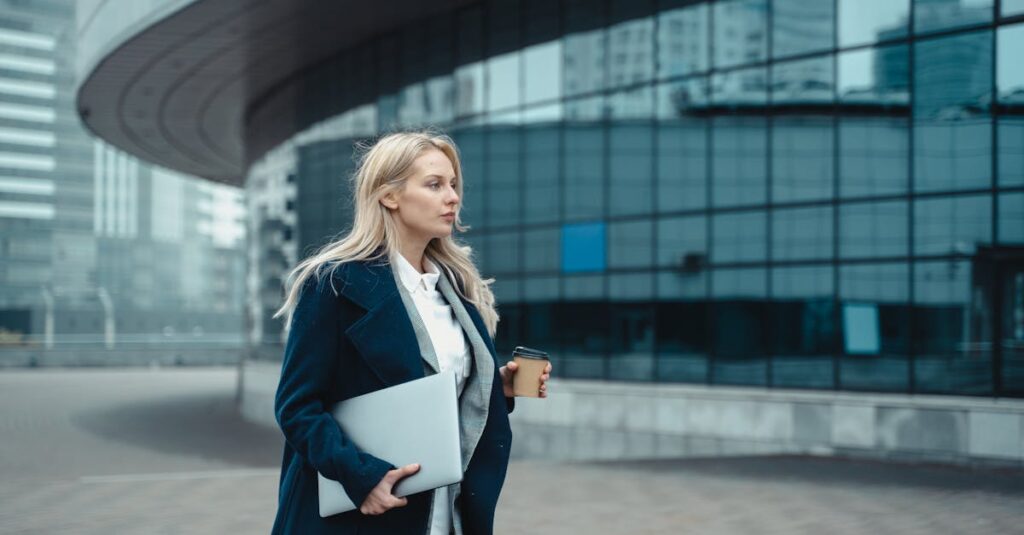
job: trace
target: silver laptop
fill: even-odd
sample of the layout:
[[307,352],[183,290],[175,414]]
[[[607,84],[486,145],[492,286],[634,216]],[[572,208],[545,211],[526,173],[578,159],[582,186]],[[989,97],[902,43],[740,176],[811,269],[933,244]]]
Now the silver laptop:
[[[399,481],[392,491],[395,496],[401,497],[453,484],[462,480],[461,456],[455,376],[451,371],[446,371],[346,400],[337,405],[333,413],[343,432],[359,449],[399,467],[415,463],[421,464],[418,472]],[[318,474],[319,514],[324,517],[356,509],[360,504],[353,503],[340,483]]]

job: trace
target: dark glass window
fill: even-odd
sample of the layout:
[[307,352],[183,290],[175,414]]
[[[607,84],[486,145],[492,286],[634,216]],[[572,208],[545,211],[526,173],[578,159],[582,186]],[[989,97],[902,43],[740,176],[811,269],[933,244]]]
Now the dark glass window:
[[610,209],[612,215],[649,214],[653,206],[653,182],[652,178],[653,144],[653,127],[649,124],[611,124],[609,134],[609,169]]
[[777,202],[831,198],[833,189],[833,119],[823,113],[830,113],[834,94],[832,57],[824,57],[777,64],[772,72],[772,106],[776,114],[772,126],[772,201]]
[[[563,372],[562,365],[562,359],[563,355],[560,349],[560,344],[556,314],[557,304],[553,302],[556,295],[543,302],[532,302],[524,303],[521,308],[522,338],[514,340],[510,340],[508,346],[522,345],[547,351],[552,362],[553,369],[557,370],[556,374],[561,376]],[[499,359],[511,358],[511,351],[500,354]],[[503,359],[498,362],[505,362]]]
[[772,0],[772,56],[777,58],[833,48],[834,34],[833,20],[834,16],[834,2],[830,1],[807,2],[803,0]]
[[803,266],[772,269],[772,282],[772,300],[767,304],[769,325],[767,335],[771,354],[771,374],[773,386],[812,388],[831,388],[833,384],[833,358],[837,328],[835,320],[835,302],[833,298],[833,275],[831,266]]
[[781,261],[827,259],[832,258],[833,232],[833,208],[828,205],[786,209],[777,209],[772,212],[772,259]]
[[972,314],[972,264],[967,261],[917,262],[914,272],[914,300],[913,339],[916,356],[914,363],[916,391],[932,393],[991,394],[992,388],[991,339],[986,328],[977,328],[982,326]]
[[559,256],[560,250],[560,233],[557,228],[547,228],[543,229],[529,230],[524,231],[524,243],[523,268],[529,272],[557,272],[561,265]]
[[839,351],[842,355],[840,362],[840,383],[842,388],[858,390],[891,391],[905,391],[909,389],[909,349],[910,331],[908,299],[909,295],[909,269],[906,263],[845,265],[840,267],[840,327],[841,331]]
[[542,302],[557,301],[560,296],[560,280],[556,277],[548,277],[536,275],[526,277],[523,283],[523,299],[528,302]]
[[539,126],[524,129],[525,156],[523,164],[524,168],[525,196],[524,211],[526,223],[550,223],[558,221],[561,207],[560,184],[561,135],[558,126]]
[[993,0],[914,0],[914,29],[915,33],[928,32],[991,22],[993,14]]
[[489,260],[488,264],[492,273],[496,275],[501,274],[511,275],[518,274],[520,270],[521,248],[521,234],[517,232],[500,232],[487,235],[486,239],[489,255]]
[[930,255],[973,254],[978,246],[991,243],[992,229],[992,199],[990,195],[974,195],[918,199],[914,200],[914,254],[919,255]]
[[903,193],[908,190],[909,125],[907,120],[909,101],[908,48],[905,44],[840,53],[838,60],[837,84],[840,115],[838,122],[839,154],[839,185],[841,197],[870,196]]
[[657,16],[658,79],[703,72],[709,69],[709,11],[708,2],[661,10]]
[[924,191],[989,187],[991,178],[991,128],[988,101],[992,91],[992,37],[989,30],[921,41],[916,45],[914,81],[915,190]]
[[562,271],[566,273],[604,270],[606,257],[605,252],[605,223],[600,223],[565,224],[562,229],[561,246]]
[[712,215],[712,234],[711,257],[714,264],[750,261],[764,261],[766,256],[766,232],[767,226],[766,213],[762,211],[752,211],[748,212],[724,213]]
[[459,149],[461,168],[463,180],[463,196],[460,211],[460,217],[463,223],[477,229],[486,225],[483,215],[487,212],[484,207],[484,192],[486,183],[484,167],[485,156],[484,151],[484,132],[478,128],[454,130],[451,134]]
[[487,213],[489,226],[503,228],[520,224],[521,138],[519,129],[514,127],[492,127],[487,138],[487,163],[488,173],[486,178],[488,185],[487,192],[488,196]]
[[[1021,63],[1018,51],[1024,50],[1024,23],[999,28],[997,35],[997,52],[996,81],[999,115],[998,122],[998,153],[997,160],[999,185],[1004,187],[1024,185],[1024,67]],[[1005,12],[1007,2],[1002,3]]]
[[654,377],[654,320],[655,306],[643,300],[617,300],[610,305],[610,359],[608,363],[608,380],[651,381]]
[[708,377],[709,315],[707,302],[701,301],[672,301],[658,301],[656,305],[656,343],[658,358],[657,367],[658,373],[657,380],[702,383],[706,382]]
[[570,300],[557,303],[556,324],[561,337],[562,365],[559,375],[569,378],[591,378],[596,379],[605,377],[605,355],[609,347],[610,339],[610,307],[607,302],[592,300]]
[[641,221],[613,222],[608,225],[608,237],[609,251],[608,260],[610,268],[639,268],[651,266],[652,262],[652,246],[653,232],[651,219]]
[[585,219],[600,218],[604,216],[605,201],[604,186],[604,170],[605,144],[603,127],[597,125],[583,125],[577,126],[569,124],[565,126],[565,179],[566,183],[565,214],[567,219]]
[[707,109],[706,78],[698,78],[679,82],[661,84],[657,87],[658,95],[658,126],[656,130],[656,210],[663,212],[706,207],[707,202],[707,119],[698,116],[698,110]]
[[838,11],[838,45],[844,47],[902,38],[907,35],[910,5],[910,0],[839,0]]
[[767,347],[766,282],[765,269],[724,269],[712,271],[712,294],[716,299],[711,305],[711,344],[714,355],[711,372],[712,382],[718,384],[767,385],[767,363],[765,352]]
[[707,258],[707,242],[706,217],[702,215],[685,217],[665,217],[657,219],[657,229],[658,241],[656,262],[660,266],[679,268],[693,271],[704,265]]
[[712,144],[712,201],[714,206],[728,206],[765,203],[766,199],[767,121],[763,111],[767,102],[766,73],[764,67],[730,72],[713,76],[711,82],[712,103],[715,108],[727,111],[729,115],[715,117],[711,124]]
[[766,58],[767,43],[767,0],[729,0],[714,3],[713,23],[714,27],[713,37],[714,65],[718,68],[761,62]]
[[1024,244],[1024,193],[1000,193],[998,199],[998,237],[1000,243],[1011,244]]
[[839,236],[839,254],[841,258],[860,258],[901,257],[908,254],[908,236],[909,230],[908,203],[904,200],[870,203],[853,203],[840,205]]

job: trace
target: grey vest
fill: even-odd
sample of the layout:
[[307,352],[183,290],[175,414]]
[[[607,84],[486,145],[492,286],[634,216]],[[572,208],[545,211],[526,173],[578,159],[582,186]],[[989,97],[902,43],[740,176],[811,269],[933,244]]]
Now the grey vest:
[[[486,425],[495,366],[493,357],[448,278],[445,268],[435,261],[441,274],[438,278],[437,288],[451,307],[467,338],[473,355],[470,374],[459,397],[459,410],[462,468],[465,472]],[[396,265],[392,261],[391,266],[395,281],[413,327],[424,363],[424,375],[436,374],[440,368],[428,331],[419,314],[412,298],[402,281]],[[461,484],[449,485],[449,509],[452,513],[452,525],[457,535],[462,535],[461,520],[453,505],[461,490]]]

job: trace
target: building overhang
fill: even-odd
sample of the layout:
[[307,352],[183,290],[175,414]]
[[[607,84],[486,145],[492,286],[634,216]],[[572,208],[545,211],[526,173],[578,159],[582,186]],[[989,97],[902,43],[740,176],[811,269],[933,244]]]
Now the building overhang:
[[[245,130],[247,118],[303,72],[355,45],[414,22],[471,3],[467,0],[365,2],[352,0],[203,0],[184,2],[165,2],[149,16],[136,17],[135,22],[81,70],[77,99],[78,112],[89,129],[105,141],[141,159],[166,168],[228,184],[241,185],[248,165],[269,147],[247,148]],[[279,142],[296,133],[285,126],[270,136]],[[176,8],[167,14],[168,4]]]

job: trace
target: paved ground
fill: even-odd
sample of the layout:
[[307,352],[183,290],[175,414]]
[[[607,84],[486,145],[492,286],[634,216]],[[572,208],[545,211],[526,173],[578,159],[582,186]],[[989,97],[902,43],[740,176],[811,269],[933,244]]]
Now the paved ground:
[[[234,369],[132,370],[0,371],[0,534],[142,534],[267,534],[273,520],[281,440],[277,432],[241,422],[234,411]],[[793,534],[1024,534],[1024,472],[916,466],[793,457],[775,457],[654,462],[570,464],[518,461],[511,466],[496,520],[497,534]]]

